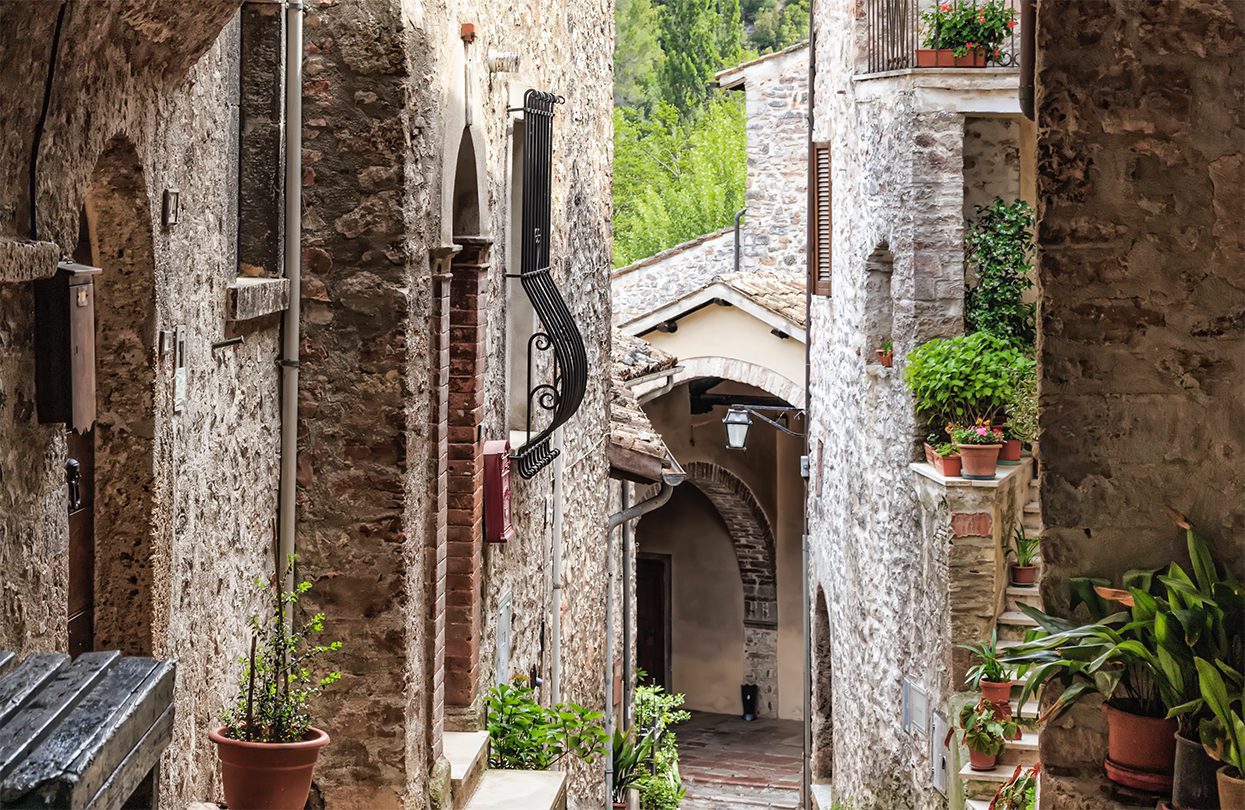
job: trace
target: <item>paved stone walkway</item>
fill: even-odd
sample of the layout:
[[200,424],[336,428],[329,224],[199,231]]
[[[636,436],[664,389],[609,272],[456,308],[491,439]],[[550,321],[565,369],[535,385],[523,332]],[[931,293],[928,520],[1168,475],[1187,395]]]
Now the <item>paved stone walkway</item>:
[[748,722],[734,716],[694,712],[690,720],[676,728],[680,753],[680,772],[688,793],[680,808],[684,810],[719,810],[769,808],[799,808],[802,748],[802,726],[801,722],[764,719]]

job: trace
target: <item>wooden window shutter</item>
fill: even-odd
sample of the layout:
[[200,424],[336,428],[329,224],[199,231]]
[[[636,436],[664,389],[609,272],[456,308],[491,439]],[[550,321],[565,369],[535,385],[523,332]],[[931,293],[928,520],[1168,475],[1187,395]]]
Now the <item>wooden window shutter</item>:
[[814,142],[810,144],[809,165],[809,195],[808,286],[810,294],[827,296],[831,294],[832,219],[831,204],[831,159],[830,142]]

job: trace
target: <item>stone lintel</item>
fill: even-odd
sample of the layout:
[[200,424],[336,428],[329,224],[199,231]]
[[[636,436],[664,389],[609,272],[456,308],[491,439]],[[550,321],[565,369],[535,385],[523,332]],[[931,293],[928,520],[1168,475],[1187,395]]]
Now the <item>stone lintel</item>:
[[23,240],[0,238],[0,283],[17,283],[28,282],[53,276],[56,272],[58,264],[63,254],[59,245],[51,242]]
[[227,289],[227,319],[231,321],[245,321],[283,311],[289,306],[289,281],[285,278],[261,278],[239,277]]

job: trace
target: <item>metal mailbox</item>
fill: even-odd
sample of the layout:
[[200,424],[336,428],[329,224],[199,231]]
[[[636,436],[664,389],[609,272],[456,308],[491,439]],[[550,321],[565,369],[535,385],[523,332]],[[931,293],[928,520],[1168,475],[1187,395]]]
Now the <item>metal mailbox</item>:
[[515,533],[511,522],[510,499],[510,466],[509,443],[505,440],[491,440],[485,442],[483,447],[484,463],[484,531],[486,543],[505,543],[512,539]]

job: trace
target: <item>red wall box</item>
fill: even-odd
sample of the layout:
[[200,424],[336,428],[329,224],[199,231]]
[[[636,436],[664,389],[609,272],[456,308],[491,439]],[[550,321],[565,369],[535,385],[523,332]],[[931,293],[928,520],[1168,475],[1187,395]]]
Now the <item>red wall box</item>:
[[510,450],[508,440],[491,440],[485,442],[483,447],[484,463],[484,532],[486,543],[503,543],[513,539],[515,533],[511,523],[510,496]]

